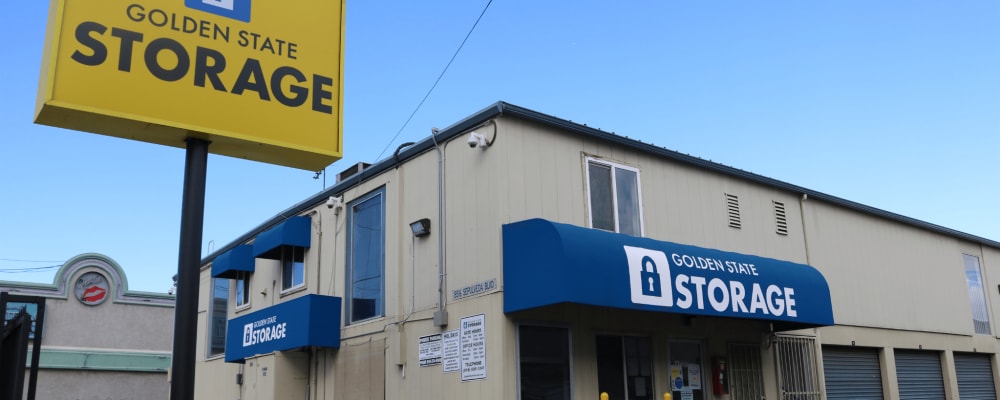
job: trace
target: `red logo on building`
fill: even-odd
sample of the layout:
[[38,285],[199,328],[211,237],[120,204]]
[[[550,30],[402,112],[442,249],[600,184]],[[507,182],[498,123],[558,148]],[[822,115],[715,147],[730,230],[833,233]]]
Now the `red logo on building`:
[[108,279],[102,274],[95,272],[86,272],[78,278],[74,286],[74,291],[77,299],[84,304],[89,305],[97,305],[105,301],[110,288]]
[[85,289],[81,298],[84,302],[89,303],[97,303],[104,299],[107,291],[105,289],[95,285]]

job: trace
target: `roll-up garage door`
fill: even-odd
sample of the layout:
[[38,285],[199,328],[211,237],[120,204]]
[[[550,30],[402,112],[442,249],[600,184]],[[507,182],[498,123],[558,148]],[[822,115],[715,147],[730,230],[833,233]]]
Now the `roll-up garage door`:
[[828,400],[852,399],[861,400],[879,400],[883,399],[882,381],[878,353],[876,349],[845,347],[823,346],[823,354],[824,376]]
[[917,399],[922,400],[945,400],[945,395],[940,358],[939,352],[926,351],[896,350],[895,355],[896,370],[900,399],[905,400]]
[[991,360],[991,355],[984,354],[964,353],[954,353],[954,360],[960,396],[960,400],[997,400]]

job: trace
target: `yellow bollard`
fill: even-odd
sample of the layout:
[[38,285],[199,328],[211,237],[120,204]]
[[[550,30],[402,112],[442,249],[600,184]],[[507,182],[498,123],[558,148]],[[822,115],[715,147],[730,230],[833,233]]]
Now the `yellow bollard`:
[[671,400],[672,397],[670,392],[665,392],[663,396],[663,400]]
[[600,395],[600,400],[609,400],[609,396],[607,392],[602,392]]

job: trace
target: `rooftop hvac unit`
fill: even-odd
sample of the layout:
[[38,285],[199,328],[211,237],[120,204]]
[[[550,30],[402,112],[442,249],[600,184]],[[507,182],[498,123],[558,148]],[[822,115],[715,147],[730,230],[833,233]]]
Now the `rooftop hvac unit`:
[[362,162],[358,162],[358,163],[342,171],[336,175],[336,183],[339,183],[355,175],[360,173],[372,165],[373,164]]

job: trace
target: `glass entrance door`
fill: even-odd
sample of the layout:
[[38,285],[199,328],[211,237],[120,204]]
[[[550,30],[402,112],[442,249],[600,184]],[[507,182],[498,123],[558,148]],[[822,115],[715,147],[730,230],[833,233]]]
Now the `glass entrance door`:
[[709,377],[709,373],[702,368],[703,351],[701,342],[687,341],[672,341],[669,345],[669,381],[673,400],[705,400],[706,385],[711,384],[705,381]]
[[571,384],[569,330],[565,328],[521,325],[518,329],[519,387],[519,400],[571,400]]

